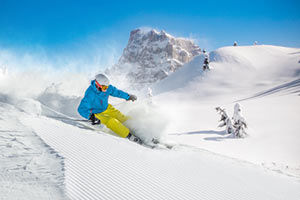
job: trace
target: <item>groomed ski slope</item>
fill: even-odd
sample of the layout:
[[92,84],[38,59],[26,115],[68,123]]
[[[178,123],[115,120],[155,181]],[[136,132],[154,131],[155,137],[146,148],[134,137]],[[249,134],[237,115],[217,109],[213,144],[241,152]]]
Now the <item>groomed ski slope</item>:
[[24,115],[28,115],[18,109],[14,106],[1,102],[5,99],[2,97],[0,100],[0,199],[3,200],[55,200],[64,200],[68,199],[65,192],[64,182],[65,178],[64,173],[64,158],[59,155],[55,150],[48,145],[29,127],[24,126],[20,121]]
[[[116,86],[138,96],[139,100],[131,104],[122,104],[119,108],[126,114],[133,114],[135,118],[134,125],[137,130],[145,130],[154,135],[163,133],[179,144],[172,150],[147,148],[108,134],[80,128],[78,123],[49,118],[52,111],[78,118],[76,108],[89,82],[87,74],[53,71],[37,71],[38,65],[32,65],[33,70],[7,70],[0,77],[0,133],[3,139],[0,144],[1,171],[0,178],[0,199],[85,199],[245,199],[296,199],[300,199],[299,164],[299,118],[297,114],[299,110],[299,49],[260,45],[245,47],[225,47],[211,53],[211,71],[203,73],[199,69],[202,65],[202,56],[198,57],[153,88],[154,93],[153,102],[155,106],[146,107],[140,106],[144,103],[141,91],[132,91],[127,87],[128,83],[120,83]],[[240,103],[242,107],[242,114],[249,124],[248,137],[239,139],[224,134],[224,129],[217,127],[219,118],[215,110],[216,105],[225,108],[231,117],[235,100],[244,99]],[[19,84],[13,84],[17,81],[26,83],[26,87]],[[181,72],[185,76],[177,79]]]
[[150,149],[111,135],[79,128],[50,118],[26,116],[21,120],[26,126],[30,127],[49,145],[65,158],[65,181],[66,193],[70,199],[126,199],[130,200],[137,199],[176,199],[180,200],[185,199],[191,200],[208,199],[258,199],[269,200],[284,199],[295,200],[300,198],[300,183],[295,179],[280,175],[249,163],[242,162],[211,153],[201,149],[183,146],[178,146],[173,150]]

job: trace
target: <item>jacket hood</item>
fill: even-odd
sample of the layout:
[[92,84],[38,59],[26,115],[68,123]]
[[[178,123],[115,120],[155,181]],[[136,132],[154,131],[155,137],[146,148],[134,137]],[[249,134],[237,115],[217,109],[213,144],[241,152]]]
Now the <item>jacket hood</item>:
[[98,90],[95,83],[95,80],[92,80],[91,82],[91,86],[94,91],[97,92],[102,92]]

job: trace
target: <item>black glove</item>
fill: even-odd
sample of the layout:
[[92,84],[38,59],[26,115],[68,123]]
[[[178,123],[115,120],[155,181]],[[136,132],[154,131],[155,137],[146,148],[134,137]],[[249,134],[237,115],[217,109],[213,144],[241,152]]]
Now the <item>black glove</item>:
[[133,101],[137,100],[137,97],[134,95],[130,94],[128,99],[126,100],[129,101],[129,100]]
[[91,124],[94,125],[100,124],[102,122],[97,118],[96,118],[94,114],[92,114],[89,120],[91,120]]

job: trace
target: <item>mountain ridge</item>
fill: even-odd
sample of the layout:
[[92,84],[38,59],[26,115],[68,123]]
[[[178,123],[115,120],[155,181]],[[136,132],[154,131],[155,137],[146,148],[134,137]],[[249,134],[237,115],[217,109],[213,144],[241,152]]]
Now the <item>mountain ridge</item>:
[[201,49],[192,40],[183,38],[177,38],[167,33],[163,30],[160,32],[154,29],[149,30],[141,29],[136,29],[131,31],[128,43],[126,47],[123,51],[123,53],[119,60],[116,64],[105,72],[111,76],[122,75],[126,74],[126,76],[129,82],[137,87],[143,86],[157,82],[165,78],[170,74],[176,71],[191,60],[196,56],[201,54]]

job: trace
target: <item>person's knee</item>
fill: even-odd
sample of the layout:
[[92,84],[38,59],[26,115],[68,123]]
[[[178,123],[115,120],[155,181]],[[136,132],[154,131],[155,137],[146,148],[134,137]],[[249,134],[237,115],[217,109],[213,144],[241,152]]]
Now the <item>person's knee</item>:
[[103,115],[102,113],[99,113],[95,114],[95,117],[101,121],[101,123],[106,125],[108,122],[112,117]]
[[128,136],[129,132],[130,132],[128,128],[121,123],[118,119],[112,118],[110,119],[109,119],[107,123],[107,127],[113,131],[120,136],[125,138],[126,137]]

